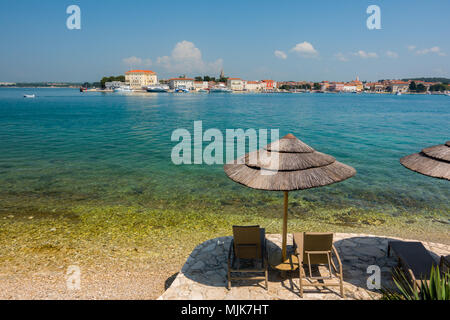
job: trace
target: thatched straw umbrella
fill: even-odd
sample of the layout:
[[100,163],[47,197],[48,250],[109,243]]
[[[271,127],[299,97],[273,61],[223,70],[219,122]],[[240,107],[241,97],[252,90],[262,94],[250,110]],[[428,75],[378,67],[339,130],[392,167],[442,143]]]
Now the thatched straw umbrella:
[[[264,149],[250,153],[231,163],[226,164],[224,167],[225,172],[233,181],[254,189],[277,191],[284,191],[284,212],[283,227],[282,250],[282,263],[286,260],[287,227],[288,191],[308,189],[328,185],[345,180],[356,174],[356,169],[339,162],[333,157],[316,151],[312,148],[298,139],[293,134],[289,134],[278,141],[268,145]],[[265,159],[276,159],[276,161],[265,161]]]
[[442,179],[450,180],[450,141],[448,141],[444,144],[431,147],[423,149],[420,153],[416,153],[402,158],[400,162],[403,166],[413,171],[429,176],[437,178]]

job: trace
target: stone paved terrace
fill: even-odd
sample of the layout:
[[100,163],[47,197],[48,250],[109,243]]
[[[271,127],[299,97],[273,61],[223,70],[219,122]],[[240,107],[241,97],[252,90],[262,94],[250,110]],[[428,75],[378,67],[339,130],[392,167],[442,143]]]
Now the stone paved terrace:
[[[233,281],[231,290],[226,289],[227,279],[227,256],[232,237],[221,237],[209,240],[197,246],[190,255],[182,269],[162,296],[158,298],[162,300],[182,299],[193,300],[220,300],[224,299],[241,300],[274,299],[299,299],[298,276],[298,271],[290,272],[283,278],[279,271],[269,269],[269,290],[264,290],[264,281]],[[382,286],[392,286],[391,270],[397,263],[395,256],[387,257],[387,245],[389,240],[405,240],[398,238],[377,236],[361,234],[347,234],[337,233],[334,237],[334,243],[338,251],[343,264],[345,299],[376,299],[380,297],[379,293],[367,289],[367,266],[372,265],[377,265],[381,268]],[[306,287],[303,299],[342,299],[339,295],[338,287],[322,288],[320,291],[313,287]],[[265,236],[268,242],[269,258],[279,256],[281,241],[281,234],[269,234]],[[448,255],[450,251],[450,245],[423,242],[424,246],[428,249],[437,261],[441,255]],[[292,250],[292,235],[288,235],[288,250]]]

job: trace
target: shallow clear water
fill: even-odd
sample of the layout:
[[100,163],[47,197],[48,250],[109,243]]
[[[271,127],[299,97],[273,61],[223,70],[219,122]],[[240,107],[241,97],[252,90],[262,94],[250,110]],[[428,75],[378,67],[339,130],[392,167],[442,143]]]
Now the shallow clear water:
[[[237,185],[226,177],[221,165],[207,165],[175,166],[171,161],[171,149],[176,143],[171,141],[172,130],[183,127],[193,132],[193,121],[202,120],[204,129],[217,128],[224,132],[228,128],[279,128],[281,136],[291,132],[317,150],[332,155],[342,162],[354,167],[358,172],[356,176],[344,182],[323,188],[291,193],[295,196],[325,207],[341,207],[372,208],[393,213],[406,210],[419,214],[431,209],[449,213],[450,183],[413,173],[399,165],[401,156],[416,152],[427,146],[441,144],[450,139],[450,98],[446,96],[411,96],[335,94],[270,94],[260,95],[220,94],[147,94],[137,95],[81,93],[73,89],[0,89],[0,209],[5,210],[36,205],[43,201],[61,201],[68,205],[89,203],[140,204],[151,206],[189,206],[217,204],[225,206],[246,202],[260,206],[279,194],[253,190]],[[23,99],[23,93],[36,93],[36,99]]]

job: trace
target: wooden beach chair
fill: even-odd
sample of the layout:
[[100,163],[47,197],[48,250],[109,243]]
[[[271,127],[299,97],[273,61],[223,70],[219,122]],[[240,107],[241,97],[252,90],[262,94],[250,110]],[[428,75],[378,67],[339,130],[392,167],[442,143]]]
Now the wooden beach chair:
[[[265,280],[266,291],[268,288],[268,260],[266,246],[265,229],[261,228],[258,226],[233,226],[233,239],[229,249],[228,258],[228,289],[231,289],[231,280]],[[263,273],[265,276],[239,276],[235,273]]]
[[[343,270],[341,261],[338,253],[333,243],[333,233],[296,233],[293,235],[295,252],[298,258],[299,278],[300,297],[303,297],[304,287],[319,287],[340,286],[340,296],[344,298],[343,278]],[[318,267],[321,266],[325,266],[328,270],[328,275],[324,276],[320,275],[313,275],[312,266]],[[337,268],[333,257],[336,258],[339,268]]]
[[[407,278],[412,284],[414,290],[420,289],[422,281],[428,281],[430,278],[431,268],[437,266],[436,262],[428,251],[421,242],[390,241],[389,240],[387,254],[389,257],[392,250],[398,259],[399,265],[404,271]],[[441,264],[444,265],[444,259],[441,259]]]

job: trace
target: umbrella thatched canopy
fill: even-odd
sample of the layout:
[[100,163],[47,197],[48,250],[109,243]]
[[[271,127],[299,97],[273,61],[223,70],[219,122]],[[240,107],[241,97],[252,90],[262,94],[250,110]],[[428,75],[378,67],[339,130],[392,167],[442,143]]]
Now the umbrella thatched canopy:
[[425,175],[437,178],[443,179],[450,180],[450,141],[448,141],[444,144],[431,147],[423,149],[420,153],[416,153],[402,158],[400,161],[402,165],[411,170]]
[[300,190],[324,186],[345,180],[356,174],[356,169],[339,162],[333,157],[316,151],[311,147],[301,141],[292,134],[289,134],[278,141],[268,145],[264,149],[250,153],[231,163],[226,164],[224,167],[225,172],[233,181],[254,189],[277,191],[284,191],[284,211],[282,257],[283,262],[286,258],[287,222],[288,191]]

